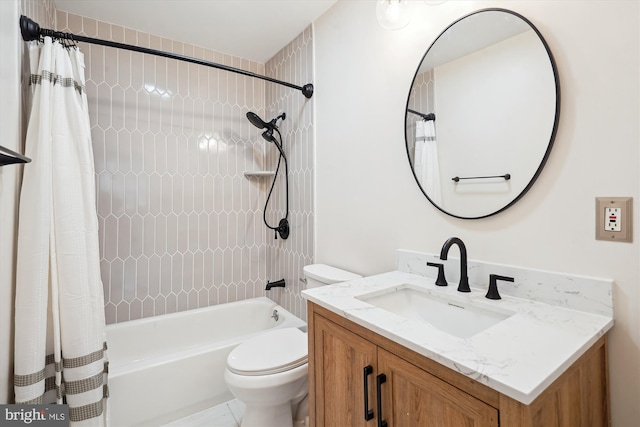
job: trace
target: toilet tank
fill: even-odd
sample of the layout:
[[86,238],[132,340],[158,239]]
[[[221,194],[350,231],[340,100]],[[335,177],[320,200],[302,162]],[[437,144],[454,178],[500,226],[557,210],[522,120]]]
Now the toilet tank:
[[303,269],[307,284],[306,288],[309,289],[321,286],[357,279],[362,277],[360,275],[324,264],[305,265]]

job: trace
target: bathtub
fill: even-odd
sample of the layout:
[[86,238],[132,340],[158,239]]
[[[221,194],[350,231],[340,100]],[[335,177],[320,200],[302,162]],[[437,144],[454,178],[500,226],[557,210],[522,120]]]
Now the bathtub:
[[[244,340],[270,328],[295,327],[306,331],[306,323],[266,297],[252,299],[120,323],[107,326],[107,335],[109,366],[109,389],[108,410],[111,427],[138,426],[157,426],[233,399],[224,381],[224,372],[228,353]],[[278,321],[271,317],[274,310],[278,310]]]

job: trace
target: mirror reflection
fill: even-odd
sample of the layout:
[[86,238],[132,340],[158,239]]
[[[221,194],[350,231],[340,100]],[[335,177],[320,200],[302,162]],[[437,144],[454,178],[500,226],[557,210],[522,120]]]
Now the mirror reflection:
[[430,201],[442,211],[455,217],[473,219],[493,215],[512,205],[529,189],[542,169],[553,143],[559,114],[559,92],[556,69],[550,51],[537,29],[522,16],[503,9],[488,9],[473,13],[455,22],[440,35],[427,51],[414,77],[407,104],[405,136],[410,165],[420,187]]

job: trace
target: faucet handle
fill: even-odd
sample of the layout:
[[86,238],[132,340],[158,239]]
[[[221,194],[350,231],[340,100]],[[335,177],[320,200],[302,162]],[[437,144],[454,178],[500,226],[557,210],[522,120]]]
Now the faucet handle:
[[486,298],[496,300],[501,299],[501,296],[499,294],[497,284],[497,280],[507,281],[510,282],[514,282],[514,277],[503,276],[495,274],[490,274],[490,282],[487,294],[485,296]]
[[435,283],[437,286],[448,286],[448,283],[445,277],[444,270],[444,264],[440,263],[427,262],[427,266],[436,267],[438,268],[438,275],[436,280]]

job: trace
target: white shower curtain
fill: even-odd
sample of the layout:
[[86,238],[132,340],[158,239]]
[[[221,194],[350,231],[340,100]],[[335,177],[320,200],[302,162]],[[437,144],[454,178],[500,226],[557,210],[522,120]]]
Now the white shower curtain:
[[106,426],[107,366],[103,290],[100,277],[94,168],[85,88],[83,54],[75,49],[68,49],[46,37],[43,43],[30,44],[32,103],[26,139],[26,154],[34,161],[25,167],[20,199],[15,311],[15,351],[14,386],[16,403],[44,404],[51,403],[68,403],[71,426]]
[[438,153],[434,121],[426,121],[420,120],[416,122],[416,138],[414,168],[415,174],[421,184],[422,188],[433,202],[439,205],[441,204],[441,190],[439,166]]

